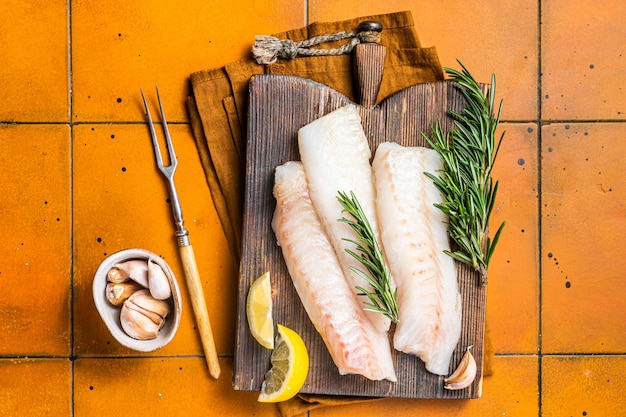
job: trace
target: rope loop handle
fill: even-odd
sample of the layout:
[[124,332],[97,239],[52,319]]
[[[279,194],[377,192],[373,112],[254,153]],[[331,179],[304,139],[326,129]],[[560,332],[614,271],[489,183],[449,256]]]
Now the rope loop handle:
[[[288,39],[284,40],[271,36],[256,36],[254,44],[252,48],[252,54],[258,64],[265,65],[274,63],[279,59],[290,60],[299,56],[330,56],[347,54],[351,52],[358,43],[379,43],[381,38],[382,25],[376,22],[368,22],[361,23],[356,31],[340,32],[316,36],[300,42],[295,42]],[[320,48],[310,48],[324,43],[336,41],[350,38],[350,41],[337,48],[326,49]]]

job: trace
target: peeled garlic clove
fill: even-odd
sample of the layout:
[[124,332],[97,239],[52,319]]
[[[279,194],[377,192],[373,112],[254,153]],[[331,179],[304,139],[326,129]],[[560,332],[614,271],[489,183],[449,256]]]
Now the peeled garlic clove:
[[131,337],[142,340],[155,338],[164,324],[166,318],[170,311],[170,307],[167,302],[153,298],[147,289],[142,289],[132,294],[123,304],[120,316],[122,327],[127,334]]
[[115,282],[115,283],[128,281],[129,279],[135,281],[143,287],[148,289],[148,266],[146,260],[128,260],[114,265],[107,275],[107,279],[111,282]]
[[457,368],[452,375],[444,379],[444,388],[451,390],[457,390],[465,388],[471,385],[476,376],[477,370],[477,364],[470,350],[472,346],[469,346]]
[[112,282],[108,283],[105,290],[106,298],[112,305],[119,306],[135,292],[143,287],[133,281],[128,282],[114,283]]
[[147,266],[147,271],[148,287],[150,292],[153,297],[159,300],[167,300],[171,295],[171,288],[166,275],[161,267],[150,259],[148,259]]

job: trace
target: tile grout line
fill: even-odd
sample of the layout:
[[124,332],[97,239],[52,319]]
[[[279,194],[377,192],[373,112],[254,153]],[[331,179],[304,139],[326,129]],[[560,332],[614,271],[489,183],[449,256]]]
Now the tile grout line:
[[[84,121],[69,122],[67,121],[0,121],[0,125],[68,125],[72,127],[83,125],[145,125],[145,122],[129,120],[103,121],[104,120],[86,120]],[[533,119],[501,119],[499,124],[512,124],[541,123],[542,125],[561,124],[626,124],[626,119],[568,119],[540,120],[538,117]],[[171,121],[167,120],[168,125],[190,125],[189,121]],[[161,122],[154,122],[158,124]]]
[[69,244],[70,248],[70,305],[69,318],[70,324],[69,339],[69,346],[70,384],[69,388],[70,392],[70,416],[75,416],[75,378],[74,349],[74,254],[74,178],[73,143],[74,136],[72,119],[73,109],[73,79],[72,54],[73,50],[72,27],[72,0],[67,0],[67,46],[68,50],[67,59],[68,76],[67,80],[68,86],[68,112],[67,116],[69,129],[69,155],[70,159],[69,163],[70,171],[70,240]]
[[538,30],[537,35],[537,45],[538,49],[537,54],[537,75],[538,79],[537,92],[537,177],[537,196],[538,246],[538,310],[537,361],[537,367],[538,371],[537,378],[537,398],[538,416],[541,417],[543,413],[542,406],[543,401],[542,390],[543,353],[542,349],[543,303],[542,285],[543,275],[543,258],[542,254],[543,250],[542,243],[543,239],[542,220],[542,162],[541,158],[542,140],[542,37],[542,0],[538,0],[537,7]]

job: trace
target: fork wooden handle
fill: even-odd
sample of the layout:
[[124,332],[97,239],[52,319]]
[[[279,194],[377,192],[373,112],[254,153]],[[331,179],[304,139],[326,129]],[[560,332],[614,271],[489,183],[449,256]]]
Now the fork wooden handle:
[[179,248],[188,289],[196,322],[197,327],[199,331],[205,356],[211,376],[217,379],[221,372],[213,334],[199,274],[192,245],[187,245]]

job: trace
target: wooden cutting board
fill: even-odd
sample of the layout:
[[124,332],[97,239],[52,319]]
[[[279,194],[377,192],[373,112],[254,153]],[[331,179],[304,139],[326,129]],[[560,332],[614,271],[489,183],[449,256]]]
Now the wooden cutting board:
[[[398,381],[394,383],[387,381],[374,382],[357,375],[340,376],[321,338],[312,325],[293,286],[271,226],[275,202],[272,192],[275,167],[291,160],[299,160],[297,133],[301,127],[338,108],[351,103],[348,98],[327,86],[299,77],[275,75],[259,75],[251,79],[249,110],[243,248],[239,279],[238,310],[233,385],[237,390],[260,390],[265,373],[270,367],[271,351],[260,346],[249,333],[246,315],[246,299],[250,283],[267,270],[271,275],[274,321],[296,330],[304,340],[310,355],[310,368],[308,378],[301,392],[340,395],[419,398],[477,398],[481,394],[486,288],[479,283],[479,275],[465,265],[457,264],[460,291],[463,299],[463,320],[462,335],[451,361],[451,372],[455,369],[468,346],[473,345],[472,351],[478,364],[478,374],[472,386],[458,391],[444,390],[443,378],[429,373],[417,357],[393,351]],[[375,44],[359,44],[354,52],[355,74],[360,100],[357,106],[373,155],[379,142],[390,141],[412,146],[428,146],[420,133],[429,133],[436,120],[441,120],[445,131],[453,126],[449,111],[462,111],[465,101],[453,84],[444,81],[414,85],[387,98],[374,106],[381,81],[385,47]]]

